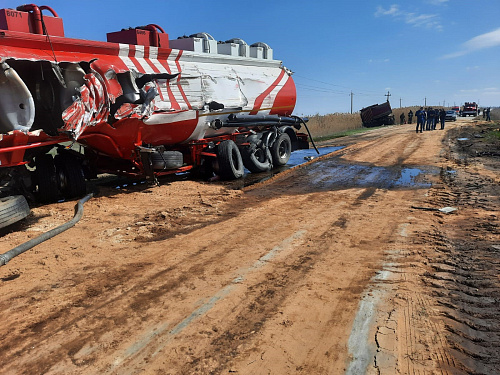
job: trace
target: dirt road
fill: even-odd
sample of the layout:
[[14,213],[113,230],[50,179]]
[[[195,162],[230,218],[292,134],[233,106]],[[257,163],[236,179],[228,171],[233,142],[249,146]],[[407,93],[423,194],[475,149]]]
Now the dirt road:
[[[480,126],[464,119],[441,130],[415,135],[413,125],[395,126],[329,142],[345,148],[243,190],[235,190],[232,184],[198,182],[190,180],[164,181],[158,188],[137,184],[100,186],[98,196],[86,203],[84,217],[75,227],[10,261],[0,272],[0,344],[1,374],[358,374],[448,374],[500,372],[500,340],[499,283],[500,253],[499,222],[499,156],[470,152],[477,145],[467,145],[483,139],[475,136]],[[5,251],[72,218],[74,201],[34,208],[33,215],[0,240]],[[458,209],[448,215],[434,209],[448,206]]]

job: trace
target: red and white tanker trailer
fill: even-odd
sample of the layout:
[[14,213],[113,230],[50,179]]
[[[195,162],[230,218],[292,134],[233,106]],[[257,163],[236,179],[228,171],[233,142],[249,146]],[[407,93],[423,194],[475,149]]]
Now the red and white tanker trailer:
[[222,43],[215,40],[206,32],[171,40],[161,27],[153,24],[109,33],[105,42],[65,38],[62,20],[51,7],[29,4],[13,9],[0,9],[0,181],[14,192],[34,197],[42,203],[80,196],[86,192],[86,181],[100,173],[155,178],[162,175],[197,169],[212,172],[225,179],[234,179],[243,176],[243,165],[252,172],[264,171],[287,163],[290,153],[296,149],[309,147],[307,134],[296,132],[305,122],[292,114],[296,100],[296,89],[290,73],[278,60],[273,60],[273,50],[264,43],[246,44],[242,39],[232,39]]

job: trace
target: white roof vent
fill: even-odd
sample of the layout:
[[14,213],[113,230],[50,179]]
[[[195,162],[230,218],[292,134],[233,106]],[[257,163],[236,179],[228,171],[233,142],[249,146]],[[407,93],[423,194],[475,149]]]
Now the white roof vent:
[[201,33],[191,34],[189,37],[185,36],[179,37],[178,39],[170,40],[169,42],[170,48],[185,50],[201,53],[206,53],[217,54],[217,42],[210,34],[203,32],[199,32]]
[[218,53],[221,54],[233,56],[248,57],[250,56],[250,50],[248,44],[243,40],[239,38],[234,38],[228,40],[224,42],[219,42],[217,47],[218,49]]
[[261,59],[273,60],[273,51],[268,44],[261,42],[256,42],[250,46],[250,57],[260,58]]

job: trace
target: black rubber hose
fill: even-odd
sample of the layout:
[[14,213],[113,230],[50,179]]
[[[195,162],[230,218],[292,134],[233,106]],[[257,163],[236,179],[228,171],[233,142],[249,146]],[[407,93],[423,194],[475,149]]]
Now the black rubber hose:
[[64,224],[49,231],[37,237],[14,248],[5,253],[0,255],[0,266],[4,265],[13,258],[23,253],[37,245],[63,232],[72,227],[82,218],[83,214],[83,204],[87,202],[93,195],[93,193],[90,193],[80,200],[75,207],[75,213],[74,218]]
[[253,122],[267,123],[271,123],[288,124],[292,125],[300,122],[300,118],[296,117],[283,117],[275,115],[260,115],[230,114],[228,117],[228,123],[243,123],[248,122],[255,123]]
[[[243,127],[241,128],[247,127],[268,126],[275,126],[280,125],[280,124],[276,122],[262,121],[254,122],[228,122],[222,125],[222,127]],[[289,124],[285,124],[283,125],[287,125]]]
[[313,138],[309,130],[305,121],[300,117],[296,116],[291,116],[294,118],[298,119],[304,126],[305,127],[310,139],[313,146],[317,153],[317,154],[321,154],[320,153],[315,144],[313,140]]

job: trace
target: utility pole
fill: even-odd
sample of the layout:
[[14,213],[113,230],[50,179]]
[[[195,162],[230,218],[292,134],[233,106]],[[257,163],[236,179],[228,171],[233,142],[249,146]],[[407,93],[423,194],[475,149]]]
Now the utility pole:
[[354,95],[352,91],[351,92],[350,94],[351,98],[351,110],[350,112],[352,115],[353,111],[353,95]]
[[388,92],[388,93],[384,95],[387,97],[387,102],[389,102],[389,98],[391,95],[389,91]]
[[400,108],[402,108],[402,98],[400,98]]
[[426,96],[424,99],[424,107],[427,107],[426,100]]

